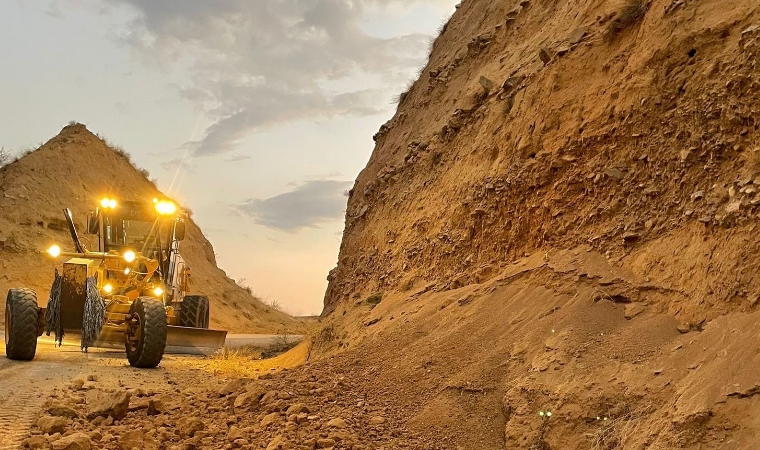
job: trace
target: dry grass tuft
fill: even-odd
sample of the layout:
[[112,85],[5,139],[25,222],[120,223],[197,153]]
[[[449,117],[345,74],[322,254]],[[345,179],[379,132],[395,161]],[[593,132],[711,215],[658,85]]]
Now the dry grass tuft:
[[609,26],[608,33],[611,36],[616,34],[637,23],[643,19],[648,7],[646,0],[627,0],[623,6]]

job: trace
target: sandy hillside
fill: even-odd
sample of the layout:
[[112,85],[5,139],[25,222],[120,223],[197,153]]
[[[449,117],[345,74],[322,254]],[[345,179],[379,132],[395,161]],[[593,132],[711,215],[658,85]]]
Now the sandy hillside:
[[[154,185],[127,160],[80,124],[66,126],[60,133],[37,150],[0,169],[0,293],[12,287],[31,287],[37,290],[40,303],[44,305],[47,300],[55,264],[39,252],[58,242],[65,250],[74,251],[63,217],[63,207],[71,208],[78,229],[85,240],[96,244],[96,238],[82,235],[87,214],[104,195],[127,199],[150,199],[161,194]],[[216,264],[213,248],[196,224],[190,219],[186,239],[182,244],[181,253],[193,270],[194,291],[210,296],[212,326],[239,332],[278,332],[295,324],[291,318],[264,305],[233,282]]]

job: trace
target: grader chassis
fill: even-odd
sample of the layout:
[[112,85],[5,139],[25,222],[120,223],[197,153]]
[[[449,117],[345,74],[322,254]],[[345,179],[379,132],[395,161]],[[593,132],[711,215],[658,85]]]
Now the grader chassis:
[[157,199],[145,202],[126,201],[119,203],[111,198],[104,198],[96,209],[88,215],[86,232],[97,238],[98,251],[90,251],[79,237],[69,210],[64,210],[75,252],[64,252],[55,244],[46,251],[51,258],[67,257],[60,274],[56,271],[47,308],[39,308],[35,290],[25,288],[9,290],[6,302],[5,327],[6,356],[11,359],[30,360],[35,356],[38,336],[54,333],[57,343],[61,342],[66,333],[81,333],[81,347],[124,345],[129,363],[133,366],[144,368],[155,367],[160,363],[167,345],[184,350],[215,349],[223,345],[227,331],[209,329],[209,302],[206,296],[188,294],[191,281],[190,269],[179,254],[179,246],[185,235],[185,224],[172,201]]

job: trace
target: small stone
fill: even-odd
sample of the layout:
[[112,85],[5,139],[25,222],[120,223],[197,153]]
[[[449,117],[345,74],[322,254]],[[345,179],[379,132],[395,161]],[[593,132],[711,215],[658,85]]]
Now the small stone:
[[276,435],[270,442],[266,448],[266,450],[282,450],[290,447],[287,442],[281,435]]
[[688,323],[682,322],[678,324],[677,329],[679,332],[683,334],[688,333],[691,331],[691,325]]
[[306,414],[310,413],[310,410],[305,404],[301,403],[296,403],[288,408],[287,411],[287,415],[304,413]]
[[614,167],[613,167],[606,169],[604,172],[607,176],[616,180],[622,180],[624,176],[623,172],[619,169]]
[[96,390],[87,391],[86,402],[88,409],[87,417],[91,419],[100,416],[104,417],[109,416],[119,420],[125,417],[129,408],[130,395],[127,391],[108,392]]
[[142,450],[144,445],[144,435],[142,431],[137,429],[124,432],[119,439],[118,442],[120,449],[125,450]]
[[87,381],[93,382],[97,382],[98,380],[98,379],[97,375],[93,374],[91,374],[87,376]]
[[204,422],[200,418],[196,417],[184,417],[177,420],[176,427],[180,435],[186,437],[193,437],[196,433],[205,429],[206,428]]
[[481,76],[479,80],[479,84],[484,88],[486,92],[492,92],[494,88],[494,84],[491,80],[484,76]]
[[385,423],[385,418],[381,416],[374,416],[368,420],[371,425],[380,425],[384,423]]
[[103,437],[102,433],[98,430],[94,430],[89,433],[90,440],[96,442],[100,442],[103,438]]
[[264,392],[257,391],[249,392],[251,391],[240,394],[235,400],[233,406],[236,411],[243,411],[253,409],[258,407],[260,403],[260,399],[264,396]]
[[52,442],[52,450],[91,450],[91,442],[89,436],[84,433],[75,433]]
[[626,304],[624,313],[624,317],[628,320],[630,320],[637,316],[643,312],[645,308],[643,304],[639,302],[634,302],[632,303]]
[[568,39],[569,44],[573,45],[577,44],[582,41],[584,37],[588,34],[588,27],[578,27],[571,33]]
[[345,428],[348,426],[347,423],[344,419],[340,418],[334,418],[327,422],[326,426],[332,428]]
[[245,436],[244,432],[238,427],[234,425],[232,426],[231,426],[227,434],[227,440],[230,441],[235,441],[235,440],[244,438]]
[[664,369],[658,369],[654,371],[654,374],[657,375],[661,375],[664,371]]
[[66,429],[67,424],[67,420],[61,417],[43,416],[37,420],[37,425],[44,434],[64,433]]
[[77,411],[72,407],[61,402],[56,402],[51,404],[47,407],[46,412],[52,416],[71,418],[71,419],[79,417]]
[[32,436],[24,441],[24,447],[28,448],[32,450],[39,450],[46,449],[48,445],[48,441],[44,436],[38,435],[36,436]]
[[553,55],[551,51],[546,48],[541,48],[539,51],[539,57],[542,62],[546,65],[550,63],[553,58]]
[[246,385],[252,381],[250,378],[237,378],[239,379],[230,380],[223,386],[219,389],[218,394],[223,397],[230,395],[234,393],[243,391]]
[[280,421],[280,414],[275,412],[268,414],[261,420],[260,425],[263,429],[271,425]]
[[327,438],[319,438],[316,443],[316,447],[321,449],[334,447],[336,443],[337,442],[333,439]]

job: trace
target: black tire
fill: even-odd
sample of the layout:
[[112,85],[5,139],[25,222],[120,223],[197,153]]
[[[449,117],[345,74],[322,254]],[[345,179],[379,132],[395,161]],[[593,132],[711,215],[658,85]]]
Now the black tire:
[[163,303],[151,297],[139,297],[131,304],[129,317],[133,320],[127,328],[125,348],[130,365],[140,368],[154,368],[160,363],[165,349],[167,337],[167,316]]
[[186,295],[179,305],[179,326],[208,329],[209,328],[210,310],[209,301],[208,297],[200,295]]
[[6,355],[9,359],[29,361],[35,358],[39,325],[38,306],[36,292],[31,289],[10,289],[7,296],[5,314],[5,335]]

